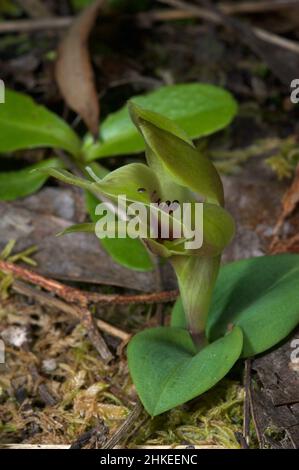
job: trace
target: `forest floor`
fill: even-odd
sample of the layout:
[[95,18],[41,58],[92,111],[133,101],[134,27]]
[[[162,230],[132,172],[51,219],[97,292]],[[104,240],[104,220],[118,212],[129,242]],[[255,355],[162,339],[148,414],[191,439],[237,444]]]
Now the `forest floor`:
[[[73,445],[79,447],[103,447],[122,428],[115,444],[129,447],[146,446],[215,446],[221,448],[247,447],[258,447],[261,443],[257,424],[264,434],[263,445],[273,447],[299,447],[299,437],[289,436],[287,422],[280,426],[269,418],[250,423],[245,411],[250,398],[243,363],[238,363],[226,378],[211,390],[195,400],[152,419],[140,408],[128,371],[125,347],[130,336],[144,328],[168,323],[173,301],[145,303],[141,300],[128,305],[93,303],[91,312],[104,339],[114,358],[108,365],[102,361],[82,321],[48,300],[41,303],[37,292],[24,291],[11,275],[4,274],[1,283],[0,332],[6,343],[6,364],[0,366],[0,445],[25,444]],[[156,89],[161,85],[194,81],[213,83],[231,91],[240,105],[238,116],[230,127],[203,141],[203,148],[214,161],[223,178],[228,208],[237,220],[238,234],[224,254],[225,261],[272,252],[299,251],[298,243],[274,239],[274,228],[281,214],[284,194],[291,185],[299,158],[298,145],[298,107],[290,101],[290,77],[296,78],[299,51],[283,50],[275,44],[250,43],[250,32],[247,46],[241,39],[235,25],[219,24],[203,20],[182,5],[179,9],[182,18],[174,20],[169,12],[175,7],[171,2],[154,2],[154,7],[141,12],[124,12],[97,22],[89,42],[101,104],[101,119],[123,105],[130,96]],[[39,193],[10,203],[0,202],[0,247],[3,260],[32,246],[38,247],[29,257],[37,266],[20,265],[28,269],[35,269],[46,278],[54,278],[77,289],[111,295],[137,295],[143,292],[167,291],[176,287],[173,275],[166,270],[159,280],[155,274],[132,273],[112,262],[97,242],[84,235],[79,240],[72,236],[66,242],[54,237],[61,223],[85,221],[87,217],[81,192],[51,180]],[[10,88],[25,92],[66,119],[83,135],[85,127],[64,104],[54,80],[54,64],[57,46],[64,32],[63,28],[45,28],[35,31],[1,33],[1,27],[5,22],[40,21],[45,12],[36,17],[28,9],[4,10],[5,2],[0,1],[0,76]],[[239,14],[238,20],[288,38],[298,44],[298,17],[288,8],[281,10]],[[9,171],[40,160],[49,154],[45,149],[17,152],[17,159],[0,158],[1,171]],[[68,17],[74,13],[71,1],[41,1],[55,17]],[[251,388],[263,383],[259,374],[259,363],[248,363]],[[110,170],[133,159],[126,157],[106,159],[105,163]],[[163,8],[169,13],[156,19],[153,12]],[[298,227],[298,217],[294,206],[293,230]],[[135,409],[134,422],[125,427]],[[21,226],[31,226],[31,231],[20,230]],[[85,261],[87,254],[91,262],[87,267]]]

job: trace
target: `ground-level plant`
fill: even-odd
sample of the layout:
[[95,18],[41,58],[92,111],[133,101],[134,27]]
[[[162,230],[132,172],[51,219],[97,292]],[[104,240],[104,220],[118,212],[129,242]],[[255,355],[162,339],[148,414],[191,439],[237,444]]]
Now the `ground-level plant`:
[[[27,95],[7,89],[5,95],[5,103],[0,105],[0,155],[10,160],[15,156],[15,152],[26,149],[41,148],[52,149],[56,154],[34,165],[26,166],[20,170],[0,172],[0,200],[12,200],[30,195],[40,189],[47,180],[47,175],[30,170],[40,167],[66,167],[66,159],[70,160],[71,166],[84,173],[86,164],[90,165],[95,173],[100,177],[109,172],[98,161],[108,157],[122,155],[131,155],[144,151],[144,141],[130,119],[127,104],[115,112],[110,114],[101,122],[98,136],[95,140],[89,135],[79,136],[68,123],[45,107],[37,104]],[[213,85],[197,83],[163,86],[145,95],[132,97],[133,101],[147,109],[154,110],[169,116],[193,138],[207,136],[227,126],[236,114],[237,104],[229,92]],[[146,271],[154,269],[153,259],[143,245],[138,239],[106,239],[100,241],[103,247],[115,261],[131,269]],[[97,196],[85,190],[86,208],[92,220],[96,221],[94,209],[98,203]],[[62,159],[62,150],[67,158]]]
[[[126,165],[101,178],[94,174],[94,181],[77,177],[66,171],[54,168],[39,170],[44,174],[50,175],[111,200],[114,205],[119,195],[125,195],[129,203],[143,204],[147,208],[156,201],[163,202],[167,205],[174,201],[180,205],[188,203],[194,216],[198,201],[202,201],[203,213],[203,236],[201,246],[194,249],[188,248],[189,237],[174,238],[172,233],[162,237],[163,226],[174,214],[161,208],[156,209],[160,219],[160,231],[156,237],[147,236],[143,240],[149,250],[158,255],[169,260],[176,272],[181,296],[174,307],[170,326],[148,329],[137,334],[130,342],[128,348],[128,363],[133,380],[143,405],[152,416],[158,415],[199,395],[211,388],[226,375],[239,358],[246,358],[262,352],[274,345],[286,336],[299,322],[299,255],[288,255],[266,256],[238,261],[220,268],[221,253],[234,235],[234,222],[224,207],[224,196],[221,180],[213,164],[199,152],[185,132],[174,122],[159,114],[131,104],[130,108],[131,118],[145,142],[147,165],[138,162]],[[75,226],[66,231],[96,231],[94,223]],[[147,224],[144,219],[140,215],[140,224]],[[174,223],[183,224],[178,218]]]

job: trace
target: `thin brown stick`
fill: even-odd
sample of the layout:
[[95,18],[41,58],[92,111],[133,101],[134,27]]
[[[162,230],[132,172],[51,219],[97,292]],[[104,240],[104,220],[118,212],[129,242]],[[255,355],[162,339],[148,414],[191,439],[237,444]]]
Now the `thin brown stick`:
[[262,429],[260,429],[259,421],[258,420],[253,396],[252,389],[250,391],[249,399],[250,403],[250,407],[252,419],[256,433],[257,438],[259,443],[259,448],[263,449],[265,447],[265,443],[264,436]]
[[[75,308],[71,305],[44,292],[32,287],[21,281],[14,281],[12,287],[13,290],[18,293],[33,298],[43,305],[52,306],[57,309],[62,311],[75,317],[77,317],[77,312]],[[96,323],[100,330],[110,335],[120,339],[121,341],[126,342],[130,339],[131,335],[120,329],[102,320],[96,320]]]
[[128,343],[132,335],[100,319],[99,319],[95,321],[97,325],[100,330],[110,335],[120,339],[123,343]]
[[70,447],[71,450],[76,449],[81,449],[88,444],[92,448],[97,448],[102,445],[107,439],[108,429],[103,420],[100,419],[97,425],[88,431],[84,433],[75,440]]
[[5,272],[14,274],[17,277],[27,281],[33,284],[41,287],[48,291],[52,292],[69,302],[76,302],[85,307],[87,305],[87,301],[85,295],[78,290],[60,283],[57,281],[42,276],[35,272],[29,270],[20,266],[6,261],[0,260],[0,270]]
[[[263,13],[273,11],[279,11],[293,7],[299,7],[299,0],[269,0],[265,1],[251,1],[239,3],[220,3],[217,5],[220,11],[226,14],[231,15],[254,13],[255,14]],[[170,9],[156,9],[144,12],[138,13],[137,16],[140,20],[168,21],[194,18],[194,14],[190,11],[182,8]]]
[[110,351],[104,339],[97,329],[94,319],[90,311],[87,307],[78,307],[74,306],[78,313],[78,317],[80,317],[83,325],[84,325],[87,331],[89,339],[96,349],[105,363],[109,363],[113,358],[113,356]]
[[242,433],[238,432],[235,432],[234,434],[242,449],[248,449],[249,447]]
[[69,17],[54,17],[35,19],[26,20],[6,21],[0,23],[0,34],[15,33],[25,33],[29,32],[42,31],[46,30],[48,32],[53,30],[57,30],[62,29],[69,27],[73,20],[73,17]]
[[[0,34],[15,33],[22,33],[40,31],[48,31],[68,28],[71,24],[74,18],[71,16],[53,17],[24,20],[8,21],[0,22]],[[253,13],[262,13],[272,11],[277,11],[293,7],[299,6],[299,0],[269,0],[267,1],[260,1],[237,3],[227,3],[219,4],[219,9],[224,13],[231,15]],[[194,17],[194,13],[181,7],[180,9],[154,10],[144,13],[138,13],[137,16],[144,20],[147,18],[159,21],[166,21],[171,20],[186,19]],[[202,8],[191,5],[202,11],[202,16],[206,18],[207,12]],[[166,4],[171,4],[171,0],[169,2],[165,1]],[[210,16],[213,22],[215,20]]]
[[[55,397],[44,382],[43,378],[40,374],[35,364],[33,362],[28,364],[28,370],[31,376],[33,381],[36,385],[39,393],[40,398],[46,405],[47,406],[55,406],[57,402],[56,398]],[[30,348],[27,340],[22,346],[22,350],[27,353],[30,353]]]
[[243,417],[244,415],[243,426],[243,435],[246,445],[249,446],[250,438],[250,423],[251,417],[250,406],[251,384],[251,361],[252,360],[248,359],[245,362],[244,381],[245,395],[244,406]]
[[[12,287],[14,291],[26,296],[35,298],[40,303],[46,305],[51,305],[58,309],[63,311],[81,320],[87,330],[90,340],[105,362],[108,362],[113,358],[104,340],[99,333],[95,325],[94,320],[89,310],[84,307],[78,307],[75,305],[68,304],[43,292],[31,287],[20,281],[14,281]],[[111,326],[102,321],[102,331],[108,330],[109,334],[116,333],[116,328],[111,330]],[[121,338],[123,340],[122,335]]]
[[[178,291],[169,291],[131,296],[107,295],[85,292],[63,284],[55,280],[44,277],[35,272],[29,270],[20,266],[6,261],[0,260],[0,271],[11,273],[17,277],[57,295],[59,297],[69,303],[69,304],[57,299],[46,297],[44,293],[34,290],[20,282],[14,281],[14,289],[26,295],[32,295],[40,301],[51,303],[66,312],[78,317],[87,330],[90,340],[105,362],[109,362],[113,357],[97,328],[93,317],[88,307],[89,303],[116,304],[143,303],[155,303],[168,302],[175,299],[178,295]],[[118,335],[125,343],[130,338],[128,334],[100,320],[98,322],[99,328],[115,336]]]
[[125,421],[111,438],[104,444],[102,448],[105,449],[112,449],[122,440],[126,437],[126,435],[131,428],[134,424],[141,413],[143,409],[143,407],[140,401],[138,399],[138,401],[126,420]]
[[244,14],[253,13],[255,14],[268,12],[273,11],[279,11],[293,7],[299,7],[299,0],[268,0],[264,1],[260,0],[258,1],[247,1],[235,3],[223,3],[218,4],[218,8],[222,11],[227,14]]
[[48,291],[53,292],[60,297],[69,302],[80,305],[72,305],[73,309],[87,330],[89,338],[92,343],[105,363],[109,362],[113,357],[103,338],[97,328],[91,313],[88,309],[88,302],[85,296],[78,290],[62,284],[54,280],[46,278],[34,272],[11,263],[1,260],[0,261],[0,270],[14,274],[15,276],[28,281],[43,288]]
[[43,379],[39,373],[36,366],[34,364],[30,364],[32,365],[29,365],[29,371],[31,375],[34,382],[35,383],[39,383],[37,388],[38,388],[39,395],[41,399],[46,405],[47,406],[55,406],[57,402],[56,398],[53,395],[50,391],[45,383],[43,383]]
[[[161,3],[166,4],[169,6],[175,7],[181,10],[193,12],[194,17],[200,18],[217,24],[224,24],[222,12],[208,9],[207,8],[199,7],[193,4],[191,5],[183,1],[179,0],[157,0]],[[298,54],[299,54],[299,43],[295,41],[288,39],[267,31],[261,28],[255,27],[251,27],[251,31],[255,34],[255,36],[269,43],[274,44]]]
[[129,295],[105,294],[98,293],[94,292],[88,292],[84,291],[84,294],[90,303],[98,303],[103,305],[116,304],[122,305],[138,303],[144,304],[165,303],[173,301],[177,298],[179,294],[179,290],[171,290],[169,291],[164,291],[152,293],[145,294]]
[[126,295],[109,294],[109,295],[91,292],[82,291],[66,285],[52,279],[47,278],[27,269],[15,264],[1,260],[0,261],[0,270],[5,272],[14,274],[15,276],[41,287],[50,292],[54,292],[58,296],[71,303],[76,302],[85,307],[90,303],[111,304],[122,304],[147,303],[145,304],[170,302],[176,299],[178,295],[178,290],[164,291],[146,294]]

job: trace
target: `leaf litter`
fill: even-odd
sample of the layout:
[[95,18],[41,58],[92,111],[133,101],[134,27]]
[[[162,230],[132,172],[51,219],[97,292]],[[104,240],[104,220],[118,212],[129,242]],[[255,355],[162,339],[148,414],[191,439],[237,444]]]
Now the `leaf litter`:
[[[26,332],[28,348],[23,348],[21,344],[6,344],[6,363],[2,366],[0,378],[0,440],[2,444],[16,443],[37,444],[71,444],[100,423],[104,423],[107,435],[111,437],[126,419],[136,402],[136,393],[130,378],[124,354],[120,350],[118,360],[108,366],[102,363],[87,337],[85,329],[79,323],[60,311],[31,302],[18,295],[12,295],[1,303],[1,334],[9,329]],[[152,419],[143,411],[136,422],[132,435],[124,435],[124,444],[129,447],[144,445],[215,445],[221,447],[240,448],[235,432],[240,432],[242,427],[242,410],[244,398],[244,389],[238,382],[226,379],[212,390],[193,402]],[[157,320],[153,314],[152,306],[110,306],[105,309],[105,319],[112,323],[117,317],[117,324],[123,328],[129,331],[138,331],[145,322],[153,326],[157,326]],[[55,399],[55,404],[49,404],[41,392],[41,383]],[[106,336],[109,347],[118,347],[114,339]],[[38,371],[38,381],[32,371],[33,364]]]
[[[118,356],[114,364],[104,365],[87,337],[85,328],[75,319],[52,307],[42,307],[33,301],[29,302],[21,296],[12,294],[1,301],[1,335],[6,344],[6,364],[2,367],[0,379],[0,440],[2,444],[14,443],[63,445],[75,443],[96,428],[100,430],[103,443],[118,430],[136,404],[136,393],[129,375],[125,356],[119,342],[109,336],[105,337],[109,347],[117,351]],[[123,445],[130,447],[142,446],[181,445],[217,446],[223,448],[240,448],[237,436],[242,430],[243,416],[244,390],[240,382],[232,379],[225,379],[217,386],[198,399],[153,419],[143,411],[136,422],[133,431],[123,437]],[[133,333],[145,326],[159,326],[159,320],[152,306],[138,305],[121,306],[111,305],[93,310],[94,315],[104,317],[110,323]],[[15,244],[10,242],[2,252],[7,259],[22,260],[22,254],[11,255]],[[96,443],[90,440],[86,446],[98,445],[100,438],[95,435]],[[7,341],[17,335],[23,341]],[[166,307],[166,315],[171,310]],[[24,347],[25,341],[29,347]]]
[[[77,322],[61,312],[25,301],[23,297],[13,295],[0,302],[1,332],[11,328],[23,328],[29,338],[29,352],[7,345],[7,362],[5,370],[1,370],[0,383],[0,442],[21,442],[57,444],[71,443],[81,435],[99,424],[99,420],[103,419],[110,435],[117,430],[134,405],[136,397],[127,371],[125,359],[121,353],[116,363],[104,367],[86,337],[85,331]],[[190,48],[188,42],[194,43],[193,39],[199,40],[201,30],[190,23],[180,24],[173,28],[163,25],[157,27],[155,34],[164,40],[165,50],[154,46],[155,42],[148,41],[145,51],[157,67],[157,75],[175,82],[197,78],[206,79],[207,69],[211,68],[212,80],[224,79],[227,85],[244,99],[261,100],[269,114],[262,116],[261,111],[252,107],[249,124],[254,130],[256,121],[270,121],[277,84],[267,75],[267,82],[261,74],[262,63],[256,63],[242,51],[240,57],[234,57],[241,52],[237,49],[228,57],[227,51],[215,51],[215,65],[209,60],[208,64],[202,64],[204,58],[199,57],[201,48]],[[201,445],[206,443],[230,447],[240,447],[234,433],[242,431],[242,408],[244,397],[244,390],[240,382],[227,379],[198,400],[151,420],[143,413],[136,424],[138,431],[128,439],[127,445],[131,447],[138,445],[172,445],[186,443]],[[106,306],[97,314],[129,332],[139,331],[145,324],[153,326],[158,322],[153,315],[152,306],[114,306]],[[282,150],[270,157],[267,163],[279,177],[289,177],[294,170],[294,158]],[[30,371],[30,364],[36,365],[43,382],[57,399],[56,405],[45,405]],[[240,154],[235,154],[231,163],[219,160],[227,165],[224,169],[228,173],[240,172],[243,164],[247,162],[246,149],[240,149]],[[225,68],[220,62],[221,58],[235,63],[234,80],[230,80],[231,74],[226,77]],[[175,63],[168,52],[172,50],[178,37],[180,46],[176,51]],[[262,97],[259,84],[267,83],[268,94]],[[115,349],[118,345],[114,338],[108,337],[107,342]],[[248,84],[248,74],[254,75],[255,80]],[[278,127],[276,133],[273,126],[274,134],[279,136],[283,134]],[[294,116],[289,109],[288,120]],[[246,146],[251,144],[245,135]],[[213,37],[221,38],[213,30]],[[146,65],[149,60],[140,60]],[[248,125],[243,128],[248,133]],[[113,291],[114,287],[104,288]],[[230,39],[226,42],[229,48]],[[225,46],[225,42],[217,40]]]

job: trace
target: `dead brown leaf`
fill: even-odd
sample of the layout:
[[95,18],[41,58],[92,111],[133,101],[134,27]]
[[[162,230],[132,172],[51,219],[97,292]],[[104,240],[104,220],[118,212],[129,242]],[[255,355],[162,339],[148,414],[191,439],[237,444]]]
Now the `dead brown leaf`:
[[282,209],[275,228],[275,233],[277,234],[286,220],[295,210],[299,203],[299,166],[298,164],[296,171],[294,179],[291,185],[287,190],[283,197],[282,202]]
[[295,178],[294,179],[292,184],[288,190],[286,192],[283,198],[282,205],[282,212],[281,216],[282,222],[289,216],[290,216],[298,205],[299,203],[299,165],[296,170]]
[[60,45],[58,49],[58,56],[55,73],[56,79],[61,92],[68,106],[79,114],[82,118],[90,131],[94,136],[98,136],[99,115],[100,109],[95,82],[88,49],[88,40],[90,33],[100,9],[105,8],[106,0],[97,0],[82,12],[74,21]]
[[[299,253],[299,237],[296,228],[298,224],[298,217],[297,210],[299,206],[299,166],[298,164],[294,179],[291,185],[287,190],[282,198],[281,211],[274,229],[274,236],[270,248],[270,253],[292,252]],[[292,231],[288,229],[286,234],[283,234],[286,223],[289,223],[290,227],[292,227]]]

